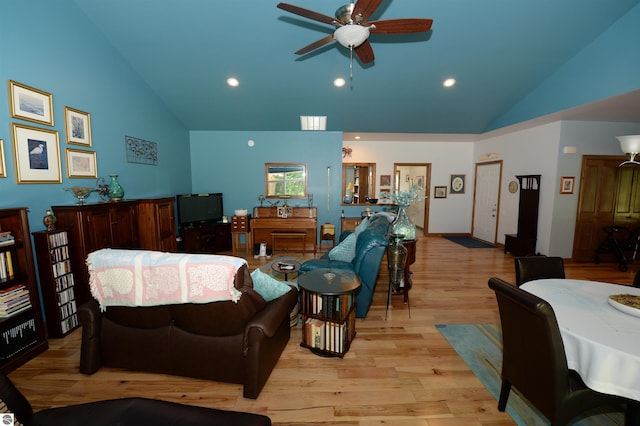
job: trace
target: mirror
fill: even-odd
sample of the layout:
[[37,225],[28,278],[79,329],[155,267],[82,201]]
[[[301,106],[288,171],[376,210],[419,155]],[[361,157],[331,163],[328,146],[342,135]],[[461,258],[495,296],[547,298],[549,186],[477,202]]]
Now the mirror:
[[343,204],[359,204],[363,205],[367,204],[367,200],[371,198],[375,199],[378,198],[375,191],[375,175],[376,177],[375,163],[343,163],[342,170],[342,196]]
[[267,198],[307,198],[307,167],[306,163],[265,163],[265,193]]

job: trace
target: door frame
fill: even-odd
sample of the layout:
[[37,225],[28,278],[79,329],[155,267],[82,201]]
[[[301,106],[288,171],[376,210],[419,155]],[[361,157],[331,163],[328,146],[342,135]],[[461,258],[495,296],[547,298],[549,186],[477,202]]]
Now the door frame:
[[420,202],[424,204],[423,235],[427,237],[429,226],[429,217],[431,177],[431,163],[394,163],[394,171],[393,175],[394,183],[394,191],[397,191],[396,183],[395,180],[398,175],[398,167],[425,167],[425,180],[424,184],[425,196],[424,200]]

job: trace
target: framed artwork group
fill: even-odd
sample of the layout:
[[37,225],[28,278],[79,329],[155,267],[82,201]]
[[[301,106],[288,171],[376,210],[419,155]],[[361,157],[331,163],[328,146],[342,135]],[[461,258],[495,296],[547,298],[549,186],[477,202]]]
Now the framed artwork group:
[[[62,183],[59,135],[56,130],[17,123],[11,123],[14,157],[17,183]],[[53,97],[50,93],[10,80],[9,84],[10,115],[14,118],[52,127],[54,126]],[[67,144],[92,147],[90,113],[65,106],[65,127]],[[95,151],[65,148],[67,178],[94,178],[98,176]],[[0,138],[0,177],[7,177],[3,142]]]

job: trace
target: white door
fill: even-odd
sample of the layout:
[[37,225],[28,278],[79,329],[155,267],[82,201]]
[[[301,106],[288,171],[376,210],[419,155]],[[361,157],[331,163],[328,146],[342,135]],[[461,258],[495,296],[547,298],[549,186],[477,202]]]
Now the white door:
[[472,234],[475,238],[495,244],[496,238],[501,171],[502,162],[476,164],[476,173],[475,196],[473,220],[473,230]]

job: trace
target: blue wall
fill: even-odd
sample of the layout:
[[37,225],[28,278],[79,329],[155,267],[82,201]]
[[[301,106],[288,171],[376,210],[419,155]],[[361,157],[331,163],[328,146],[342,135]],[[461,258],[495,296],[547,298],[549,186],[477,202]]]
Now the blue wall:
[[[66,177],[65,148],[83,149],[96,151],[98,176],[106,177],[112,173],[119,174],[119,180],[129,198],[164,196],[190,191],[191,179],[188,131],[166,108],[161,101],[97,31],[80,9],[71,0],[3,0],[0,8],[5,19],[0,28],[0,139],[4,139],[4,147],[7,178],[0,178],[0,208],[23,206],[30,207],[29,219],[32,232],[44,229],[41,219],[49,205],[74,204],[73,196],[62,189],[74,186],[95,186],[95,179],[70,179]],[[11,130],[12,122],[55,130],[59,133],[62,183],[50,184],[17,184],[15,172]],[[10,118],[7,80],[12,80],[53,94],[54,123],[53,127]],[[64,122],[64,109],[65,105],[91,114],[92,148],[67,144]],[[128,163],[126,159],[124,139],[126,135],[157,142],[159,161],[157,166]],[[98,194],[92,194],[88,201],[98,201]]]
[[[259,205],[258,196],[265,193],[265,162],[287,162],[306,163],[308,168],[308,192],[314,193],[314,204],[318,209],[318,223],[332,222],[339,229],[341,210],[345,210],[345,214],[359,216],[364,207],[341,207],[342,157],[342,132],[270,132],[238,131],[191,131],[191,150],[192,188],[194,193],[211,192],[223,192],[225,214],[231,216],[236,209],[246,208],[251,212],[252,208]],[[307,206],[307,200],[290,200],[288,204],[295,206]],[[253,140],[255,144],[252,148],[248,146],[248,140]],[[330,185],[327,171],[330,166]]]

